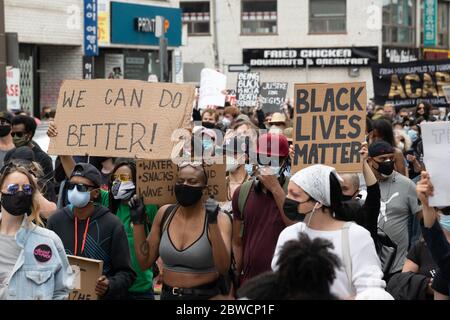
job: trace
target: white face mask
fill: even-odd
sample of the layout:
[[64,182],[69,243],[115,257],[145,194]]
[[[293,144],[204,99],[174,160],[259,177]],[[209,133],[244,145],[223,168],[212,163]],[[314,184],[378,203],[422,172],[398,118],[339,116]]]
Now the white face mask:
[[131,181],[121,182],[119,181],[115,181],[112,186],[111,191],[112,194],[115,200],[125,200],[131,198],[131,197],[135,192],[135,186],[133,182]]

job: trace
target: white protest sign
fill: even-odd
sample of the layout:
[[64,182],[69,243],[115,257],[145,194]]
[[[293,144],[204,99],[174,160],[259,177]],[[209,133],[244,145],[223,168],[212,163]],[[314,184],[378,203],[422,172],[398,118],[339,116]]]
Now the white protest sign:
[[432,183],[434,188],[434,196],[429,198],[429,205],[434,207],[437,206],[450,206],[450,197],[448,196],[450,191],[450,172],[448,169],[448,164],[450,157],[450,122],[422,122],[421,127],[424,152],[424,161]]
[[7,107],[8,110],[20,110],[20,72],[19,68],[7,67],[6,71],[7,75],[6,80]]
[[224,106],[226,96],[225,92],[227,79],[225,75],[212,69],[205,68],[201,72],[201,76],[198,107],[201,109],[205,109],[209,105],[213,105]]

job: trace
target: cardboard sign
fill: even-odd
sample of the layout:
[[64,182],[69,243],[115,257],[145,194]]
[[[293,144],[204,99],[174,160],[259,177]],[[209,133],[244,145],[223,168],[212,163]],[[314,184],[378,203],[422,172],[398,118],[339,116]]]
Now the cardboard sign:
[[295,152],[293,167],[294,172],[311,165],[318,164],[324,164],[334,167],[339,172],[362,172],[362,163],[359,151],[365,138],[366,108],[367,100],[365,83],[340,83],[336,84],[295,84],[294,141]]
[[172,147],[171,136],[174,130],[188,126],[191,117],[194,92],[194,86],[165,83],[151,83],[133,80],[72,80],[64,82],[60,90],[55,121],[59,135],[51,139],[48,153],[56,155],[82,155],[124,157],[132,158],[163,159],[170,158]]
[[237,83],[237,105],[242,108],[243,107],[255,107],[257,103],[258,95],[259,97],[260,81],[260,73],[239,73]]
[[211,105],[220,106],[224,106],[226,97],[225,92],[227,79],[225,75],[221,73],[214,70],[205,68],[201,72],[201,77],[199,95],[199,100],[198,105],[200,109],[204,109]]
[[265,113],[269,113],[280,112],[281,107],[285,101],[287,91],[288,83],[282,82],[263,82],[260,89],[260,93],[262,108]]
[[450,172],[448,169],[448,162],[450,158],[450,122],[445,121],[445,122],[426,122],[421,123],[421,127],[424,152],[424,161],[434,188],[434,195],[429,198],[429,205],[435,207],[446,206],[450,206],[450,199],[448,196],[448,190],[450,190]]
[[72,291],[69,295],[69,300],[97,300],[98,297],[95,291],[96,283],[97,279],[102,275],[103,271],[103,261],[99,260],[85,258],[76,256],[68,255],[68,259],[71,266],[75,273],[74,289]]
[[[137,186],[138,194],[143,196],[145,204],[151,204],[162,205],[176,203],[176,199],[174,189],[178,173],[178,166],[170,160],[137,160]],[[222,164],[217,164],[205,165],[206,172],[208,177],[208,188],[204,191],[213,196],[218,201],[226,201],[227,197],[226,176],[226,166],[224,161]]]

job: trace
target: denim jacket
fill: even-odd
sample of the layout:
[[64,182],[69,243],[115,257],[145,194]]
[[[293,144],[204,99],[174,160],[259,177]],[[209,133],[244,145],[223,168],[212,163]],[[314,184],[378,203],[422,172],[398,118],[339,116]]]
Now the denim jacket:
[[18,245],[21,249],[19,256],[13,269],[7,281],[9,283],[6,294],[6,299],[11,300],[34,300],[43,299],[47,300],[62,299],[67,299],[70,291],[73,287],[74,278],[74,274],[68,260],[62,243],[60,239],[54,232],[38,226],[28,221],[27,217],[24,217],[22,224],[15,238]]

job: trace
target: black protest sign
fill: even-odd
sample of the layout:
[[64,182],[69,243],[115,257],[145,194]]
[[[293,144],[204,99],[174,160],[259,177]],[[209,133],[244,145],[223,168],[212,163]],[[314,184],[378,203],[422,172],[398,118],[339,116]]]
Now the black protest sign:
[[362,162],[359,152],[365,137],[366,109],[367,100],[365,83],[340,83],[336,84],[295,84],[294,135],[294,142],[295,154],[292,168],[294,172],[314,164],[323,164],[331,166],[340,172],[360,172],[362,168]]
[[242,108],[243,107],[254,107],[256,106],[260,88],[260,73],[239,73],[238,76],[236,93],[237,105]]
[[287,91],[288,83],[284,82],[263,82],[260,88],[260,93],[262,108],[265,113],[269,113],[280,112],[281,107],[285,101]]
[[73,80],[65,81],[61,87],[58,102],[55,120],[58,131],[58,136],[51,139],[48,153],[59,155],[82,155],[124,157],[155,159],[169,158],[175,142],[171,143],[171,135],[177,128],[188,127],[192,111],[192,104],[194,97],[194,86],[163,83],[151,83],[134,80],[114,80]]
[[[175,185],[177,180],[178,170],[177,165],[170,160],[137,160],[137,188],[138,194],[142,196],[146,204],[151,204],[162,205],[176,203],[175,190]],[[204,192],[213,197],[218,201],[226,201],[227,194],[226,181],[226,164],[224,162],[220,163],[204,164],[205,171],[208,178],[208,184]]]
[[448,104],[445,98],[443,87],[450,85],[450,60],[437,60],[433,61],[417,61],[406,63],[400,63],[376,64],[372,65],[372,74],[374,86],[375,98],[375,103],[379,105],[390,104],[394,105],[397,109],[415,107],[422,101],[430,103],[435,107],[447,107]]

